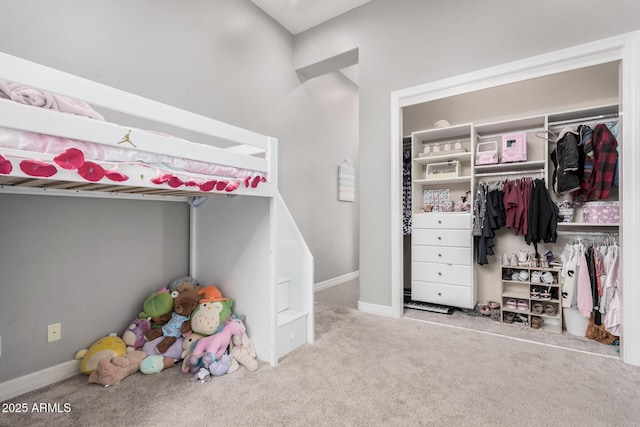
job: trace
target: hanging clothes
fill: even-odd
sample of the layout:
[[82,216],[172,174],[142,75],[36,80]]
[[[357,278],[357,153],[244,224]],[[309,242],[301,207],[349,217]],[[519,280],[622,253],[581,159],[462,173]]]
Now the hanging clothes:
[[563,281],[562,292],[562,306],[566,308],[573,308],[577,306],[576,291],[576,287],[578,276],[578,267],[580,255],[580,244],[567,244],[562,252],[561,259],[563,263],[562,270]]
[[576,292],[577,294],[577,307],[583,317],[590,317],[593,309],[593,297],[591,287],[591,282],[585,249],[582,245],[580,248],[580,254],[578,270],[578,279]]
[[621,309],[620,290],[619,288],[620,282],[619,261],[618,246],[613,246],[609,249],[612,253],[612,264],[606,276],[605,287],[610,298],[607,298],[608,302],[606,310],[604,325],[605,325],[605,330],[616,336],[621,336]]
[[545,181],[541,179],[536,179],[533,183],[533,188],[531,192],[531,196],[528,213],[528,228],[525,240],[527,244],[533,244],[537,258],[539,256],[537,245],[540,241],[547,243],[555,243],[557,239],[557,224],[559,215],[559,211],[557,205],[553,201],[545,185]]
[[[595,200],[603,200],[608,198],[613,184],[618,160],[617,141],[605,124],[599,123],[594,129],[590,140],[591,144],[586,147],[582,147],[585,151],[585,169],[584,178],[580,183],[580,189],[575,191],[573,194],[574,201],[581,202],[586,202],[592,195]],[[587,173],[587,164],[593,160],[593,167],[589,166],[590,172]]]
[[407,236],[411,234],[412,220],[412,202],[411,157],[411,148],[404,148],[403,151],[403,220],[403,235]]
[[579,140],[578,135],[569,128],[564,128],[556,141],[556,146],[550,155],[554,168],[552,182],[554,190],[557,194],[562,194],[575,191],[580,189],[580,181],[579,177],[580,163],[580,154],[578,146]]

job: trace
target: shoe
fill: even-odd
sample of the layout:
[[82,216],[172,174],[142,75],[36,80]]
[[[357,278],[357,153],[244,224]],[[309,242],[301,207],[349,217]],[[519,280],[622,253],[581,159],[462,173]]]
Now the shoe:
[[523,270],[522,270],[518,273],[517,280],[520,281],[524,282],[527,281],[529,279],[529,275],[527,271]]
[[515,253],[512,253],[510,260],[510,266],[518,266],[518,259]]
[[544,309],[542,304],[538,302],[537,302],[532,305],[532,310],[531,310],[533,314],[542,314]]
[[538,299],[540,296],[540,292],[537,287],[533,287],[532,289],[531,287],[530,294],[531,298]]
[[523,266],[528,266],[529,264],[530,256],[529,252],[524,250],[520,250],[518,254],[517,259],[518,265]]
[[553,261],[554,257],[554,256],[551,250],[548,250],[545,254],[546,259],[549,264]]
[[509,266],[510,265],[510,261],[509,258],[506,253],[504,253],[501,258],[501,265],[505,266]]
[[544,313],[550,316],[556,316],[556,307],[551,304],[546,304],[544,307]]
[[504,312],[503,317],[503,319],[504,323],[508,323],[509,324],[513,323],[515,315],[514,313],[510,312]]
[[512,310],[517,310],[517,303],[515,299],[508,299],[506,302],[507,309]]
[[501,304],[495,301],[488,301],[487,304],[488,305],[490,309],[499,309]]
[[518,314],[514,317],[514,321],[519,324],[523,327],[527,327],[528,325],[528,318],[526,315]]
[[541,274],[541,278],[546,284],[550,284],[554,283],[554,279],[553,275],[550,271],[546,271]]
[[540,317],[532,316],[531,319],[531,328],[535,329],[539,329],[544,323],[544,319]]
[[521,311],[525,311],[525,312],[529,310],[528,302],[525,300],[518,300],[517,305],[518,310]]
[[543,274],[539,271],[533,271],[531,274],[531,283],[533,284],[537,284],[541,283],[541,274]]
[[480,314],[487,316],[491,315],[491,308],[489,308],[489,306],[485,304],[480,304],[482,305],[478,305],[478,310]]
[[540,299],[543,300],[550,300],[551,298],[551,289],[550,287],[540,292]]
[[506,268],[502,270],[502,279],[505,280],[512,280],[513,270],[510,268]]
[[518,281],[519,273],[514,271],[511,276],[511,280],[514,281]]

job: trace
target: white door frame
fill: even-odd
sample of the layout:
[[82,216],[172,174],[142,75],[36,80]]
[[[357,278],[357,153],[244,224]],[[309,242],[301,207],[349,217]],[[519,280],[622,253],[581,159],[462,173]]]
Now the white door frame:
[[636,220],[640,211],[640,131],[640,30],[605,39],[461,75],[391,92],[391,139],[390,150],[391,172],[391,311],[395,317],[403,317],[403,278],[402,191],[401,155],[402,145],[402,108],[417,104],[502,85],[614,61],[621,61],[621,87],[620,100],[624,141],[621,147],[621,181],[622,217],[620,238],[622,249],[622,282],[623,290],[621,355],[624,362],[640,366],[640,289],[635,278],[640,277],[640,264],[636,261],[640,252],[640,221]]

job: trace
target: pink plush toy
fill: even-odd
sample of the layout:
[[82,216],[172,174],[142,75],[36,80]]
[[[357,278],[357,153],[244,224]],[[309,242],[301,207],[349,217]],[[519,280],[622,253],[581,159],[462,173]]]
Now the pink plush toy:
[[124,341],[127,346],[127,352],[131,352],[138,349],[142,348],[145,341],[144,337],[144,333],[151,328],[151,323],[149,319],[136,318],[128,327],[124,332],[122,336],[122,340]]
[[213,353],[219,361],[221,357],[222,357],[233,335],[240,335],[246,331],[246,329],[241,319],[234,316],[226,322],[222,330],[216,334],[202,338],[198,340],[190,358],[190,362],[193,367],[197,364],[197,360],[201,358],[204,353]]

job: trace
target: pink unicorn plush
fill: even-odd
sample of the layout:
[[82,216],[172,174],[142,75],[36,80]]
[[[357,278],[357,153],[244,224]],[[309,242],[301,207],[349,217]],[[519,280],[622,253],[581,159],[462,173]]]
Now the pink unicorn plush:
[[205,352],[214,354],[218,360],[221,358],[228,346],[232,336],[235,335],[240,335],[246,331],[246,329],[241,318],[232,317],[232,318],[226,321],[222,330],[216,334],[202,338],[198,340],[190,358],[190,363],[193,367],[197,364],[197,360],[201,358]]

